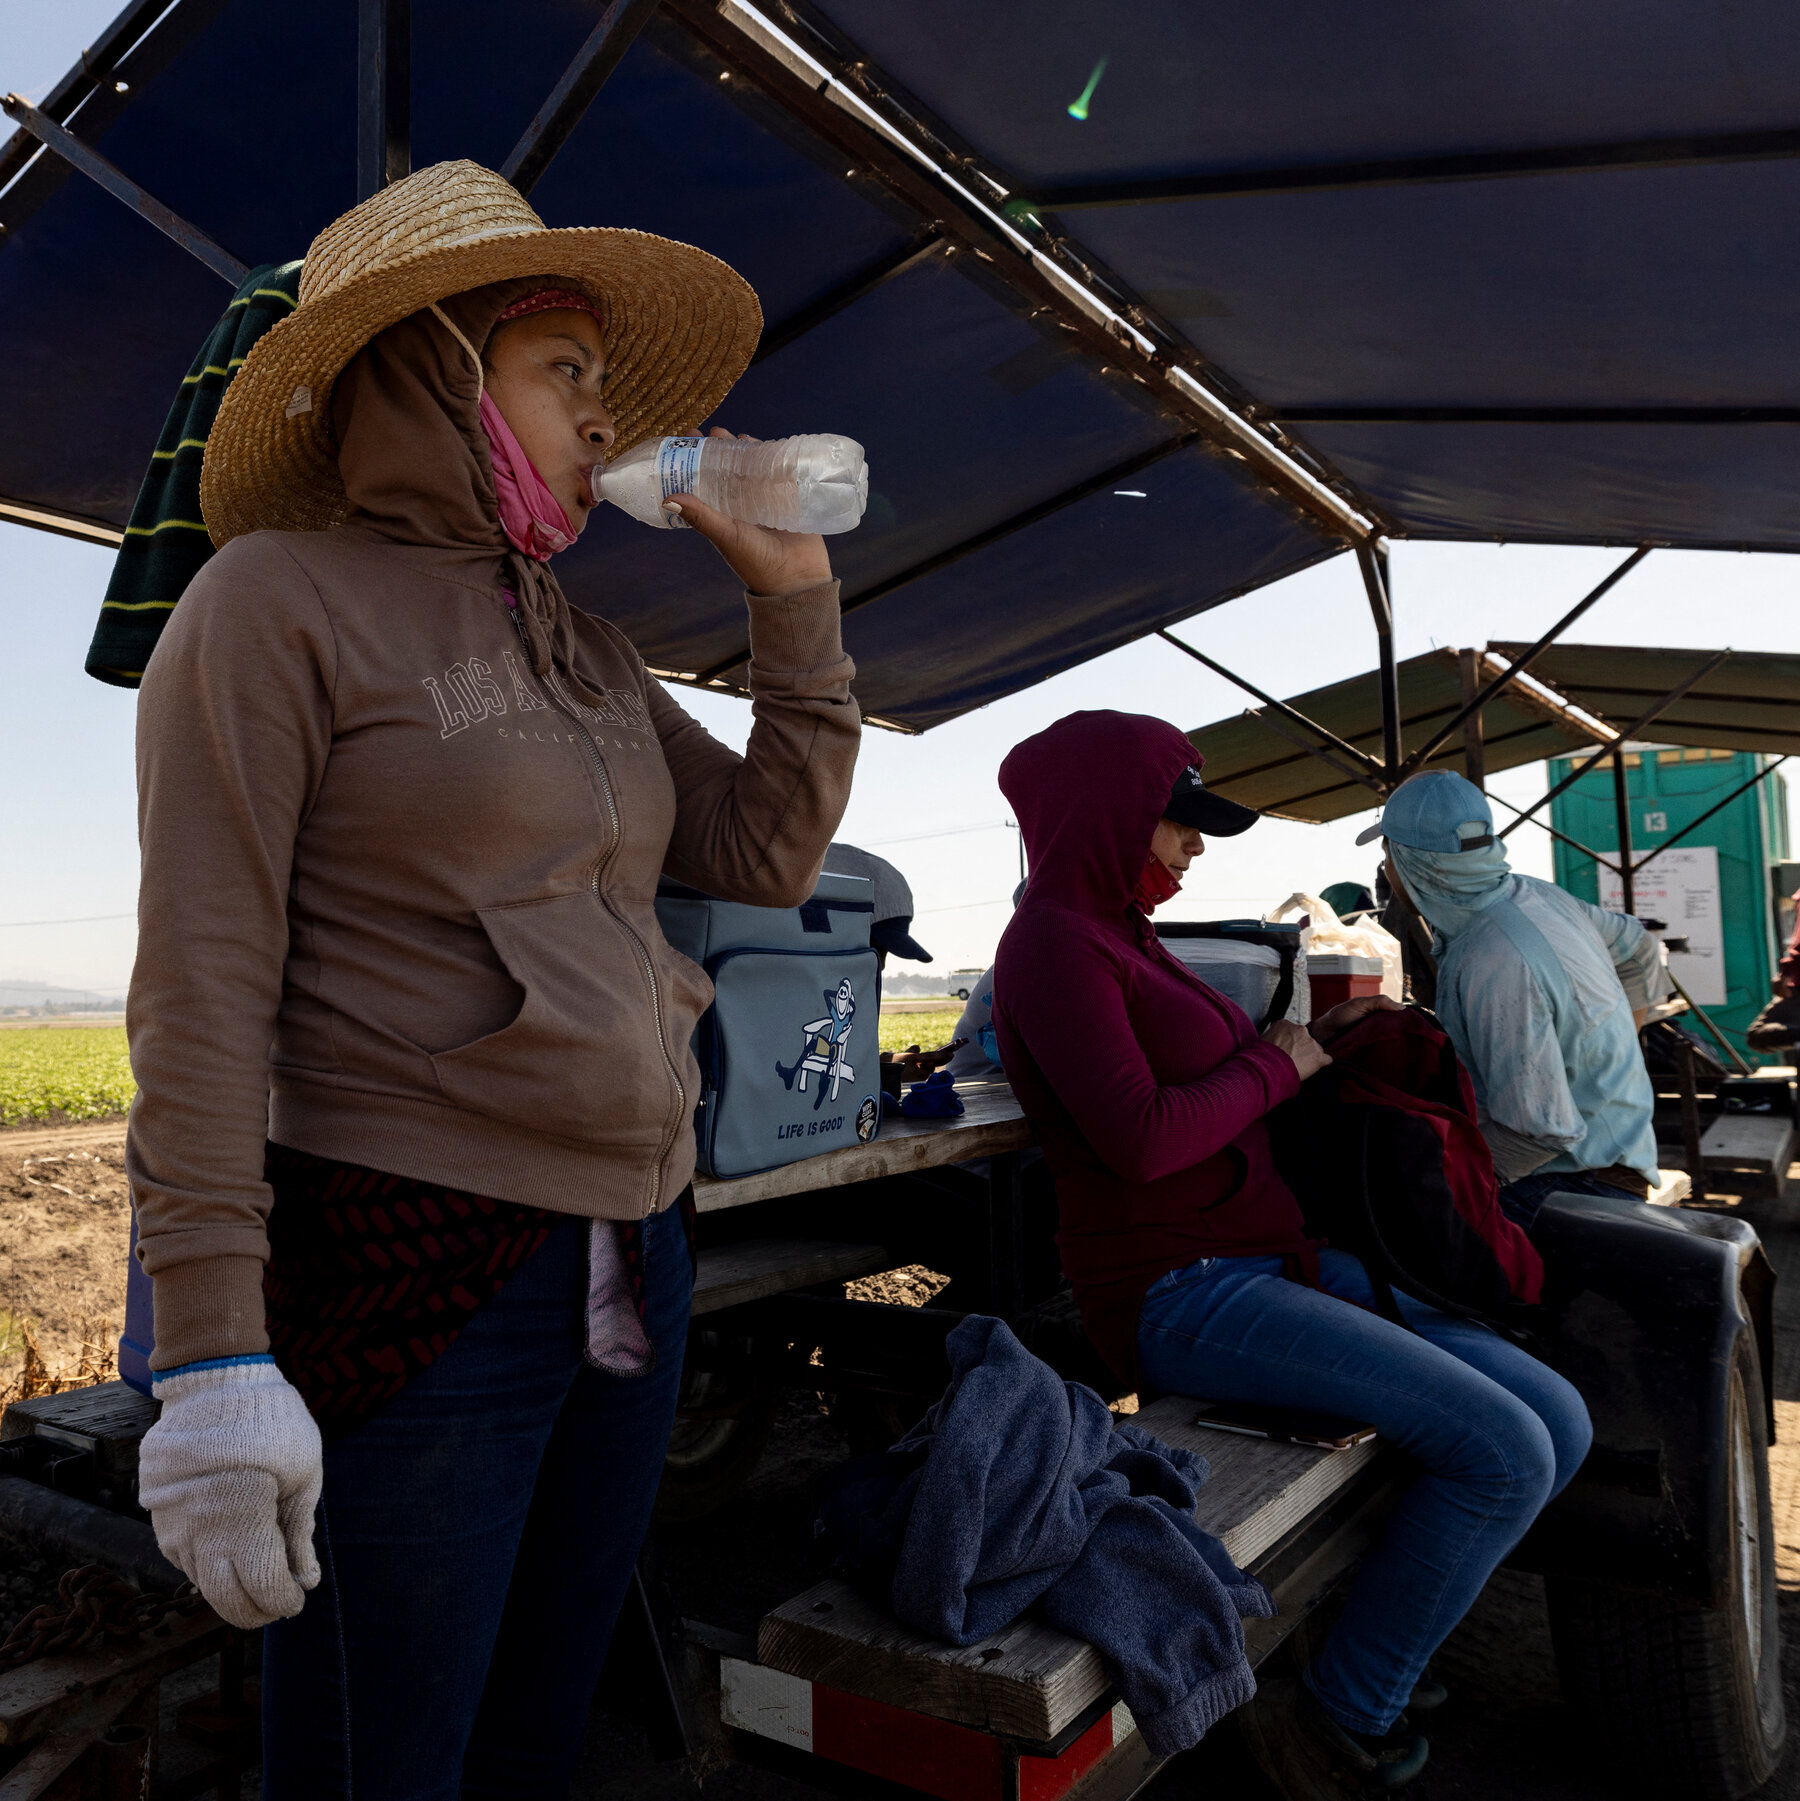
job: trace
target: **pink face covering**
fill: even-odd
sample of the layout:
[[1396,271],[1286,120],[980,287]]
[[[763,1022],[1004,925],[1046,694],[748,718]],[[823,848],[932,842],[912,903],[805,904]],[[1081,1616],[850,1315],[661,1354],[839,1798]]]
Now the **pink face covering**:
[[577,534],[561,504],[539,475],[490,396],[484,390],[480,402],[480,418],[488,436],[498,504],[499,521],[508,540],[520,552],[543,561],[574,543]]
[[1145,865],[1138,878],[1132,897],[1136,905],[1147,915],[1180,891],[1181,880],[1152,852],[1147,856]]

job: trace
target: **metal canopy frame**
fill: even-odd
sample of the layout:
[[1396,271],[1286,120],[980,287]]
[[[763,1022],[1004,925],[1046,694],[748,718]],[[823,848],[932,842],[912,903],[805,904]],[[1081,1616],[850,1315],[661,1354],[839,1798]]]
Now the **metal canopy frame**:
[[1423,767],[1466,721],[1476,720],[1478,731],[1481,712],[1492,699],[1528,670],[1537,657],[1575,623],[1614,586],[1647,557],[1653,545],[1642,545],[1586,595],[1504,671],[1477,694],[1467,700],[1459,713],[1407,761],[1408,771]]
[[[40,108],[43,115],[89,141],[96,139],[128,108],[133,98],[179,55],[217,15],[227,0],[132,0],[44,98]],[[73,166],[56,155],[45,155],[42,139],[22,127],[0,149],[0,239],[23,223],[66,179]]]
[[[840,615],[848,615],[920,579],[1000,541],[1163,460],[1196,442],[1199,434],[1190,432],[1155,446],[1095,474],[1070,487],[900,571],[840,601]],[[693,677],[694,684],[705,686],[748,661],[750,650],[746,644]]]
[[[835,55],[832,45],[801,52],[780,26],[741,0],[664,0],[664,11],[731,76],[780,107],[920,219],[920,237],[903,252],[867,269],[774,329],[759,355],[770,356],[921,260],[962,253],[975,256],[1020,311],[1061,328],[1067,343],[1099,361],[1101,376],[1149,390],[1181,433],[1151,457],[1196,442],[1242,464],[1267,494],[1286,503],[1328,538],[1346,547],[1373,544],[1385,523],[1363,496],[1219,384],[1197,351],[1138,308],[1116,312],[1091,284],[1098,279],[1085,262],[1038,249],[961,178],[965,162],[870,81],[865,59]],[[358,182],[364,197],[410,170],[411,0],[359,0]],[[526,193],[543,174],[657,6],[657,0],[613,0],[508,157],[504,173]],[[99,182],[229,280],[244,267],[50,118],[28,120],[29,135]],[[1082,498],[1121,471],[1111,470],[846,602],[858,606]],[[223,0],[175,0],[198,16]],[[736,654],[699,677],[708,682],[744,659]],[[1161,346],[1138,322],[1156,328]]]
[[358,200],[364,199],[411,173],[411,0],[358,0],[357,158],[356,163]]
[[[1302,747],[1384,795],[1461,729],[1479,743],[1481,710],[1544,648],[1649,553],[1644,544],[1508,670],[1478,694],[1422,749],[1403,761],[1384,515],[1315,453],[1281,430],[1291,421],[1643,421],[1800,422],[1796,408],[1265,408],[1240,393],[1183,336],[1038,214],[1094,206],[1161,204],[1211,197],[1800,157],[1800,128],[1351,162],[1042,189],[1029,196],[988,168],[802,1],[782,5],[779,23],[744,0],[661,0],[664,10],[730,76],[774,103],[920,219],[920,235],[771,330],[757,358],[773,355],[896,276],[934,257],[971,254],[1026,315],[1053,323],[1110,378],[1143,387],[1182,429],[1177,436],[844,600],[847,613],[1028,526],[1175,451],[1199,443],[1246,466],[1247,475],[1357,557],[1377,636],[1384,751],[1379,764],[1163,630],[1158,634],[1238,684],[1315,741]],[[0,151],[0,235],[73,168],[87,175],[235,286],[248,271],[241,261],[147,192],[68,127],[104,130],[130,94],[125,65],[153,74],[210,21],[225,0],[134,0],[39,109],[13,94],[0,104],[23,128]],[[358,0],[357,176],[363,198],[411,172],[411,0]],[[510,154],[502,172],[526,195],[543,175],[659,5],[656,0],[612,0]],[[4,515],[76,536],[113,538],[90,523],[0,501]],[[706,686],[746,660],[746,648],[691,678]]]
[[500,173],[527,197],[566,142],[655,9],[658,0],[611,0],[592,31],[509,155]]
[[[1720,666],[1732,653],[1727,649],[1714,654],[1675,688],[1661,697],[1615,736],[1619,745],[1633,739],[1708,674]],[[1603,758],[1612,753],[1609,743],[1582,761],[1566,777],[1551,788],[1498,835],[1503,839],[1589,771]]]
[[[1378,683],[1383,725],[1383,757],[1374,759],[1165,629],[1155,634],[1258,699],[1267,708],[1314,738],[1307,744],[1266,714],[1258,715],[1264,725],[1383,797],[1426,764],[1460,729],[1479,746],[1482,714],[1487,705],[1528,671],[1533,661],[1657,547],[1647,543],[1638,547],[1521,655],[1477,692],[1466,692],[1463,705],[1424,745],[1403,758],[1400,747],[1401,723],[1386,550],[1378,545],[1358,545],[1356,554],[1376,628],[1379,654]],[[1639,724],[1646,724],[1730,654],[1724,651],[1680,689],[1664,697]],[[1458,653],[1463,660],[1465,691],[1474,689],[1475,652]],[[1507,828],[1508,833],[1561,789],[1547,795]],[[1479,766],[1479,752],[1471,761],[1470,779],[1483,786],[1475,771]]]
[[[732,74],[846,156],[851,168],[980,262],[1020,311],[1064,328],[1068,343],[1098,362],[1102,376],[1140,386],[1165,411],[1224,455],[1245,464],[1259,484],[1346,547],[1373,540],[1388,528],[1380,510],[1312,453],[1290,446],[1225,389],[1196,348],[1168,330],[1160,346],[1139,323],[1144,316],[1121,291],[1116,308],[1099,295],[1094,268],[1076,258],[1071,266],[1024,235],[1003,213],[1006,190],[893,97],[894,84],[835,31],[785,5],[781,24],[741,0],[664,0],[664,10]],[[812,34],[806,49],[787,33],[789,24]],[[975,190],[977,181],[993,194],[992,205]]]
[[1009,211],[1038,212],[1177,203],[1199,199],[1564,174],[1609,169],[1686,166],[1726,162],[1785,159],[1800,156],[1800,129],[1782,129],[1368,160],[1218,172],[1155,179],[1045,186],[1009,202]]
[[97,152],[15,92],[0,98],[0,109],[45,146],[125,204],[234,287],[243,281],[249,266],[172,211]]
[[1257,409],[1257,415],[1276,422],[1372,425],[1398,424],[1605,425],[1609,424],[1672,425],[1788,425],[1800,423],[1800,408],[1779,406],[1513,407],[1437,406],[1373,408],[1363,407],[1291,406],[1273,410]]

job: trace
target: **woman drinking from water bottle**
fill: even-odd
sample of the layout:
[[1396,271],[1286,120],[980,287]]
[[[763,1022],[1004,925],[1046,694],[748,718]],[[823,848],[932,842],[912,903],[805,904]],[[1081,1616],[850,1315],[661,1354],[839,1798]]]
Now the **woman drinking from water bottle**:
[[546,230],[509,184],[470,163],[442,163],[389,187],[328,227],[310,247],[296,311],[257,343],[227,392],[204,456],[202,504],[219,553],[189,586],[144,676],[138,724],[143,897],[129,1027],[139,1091],[127,1148],[143,1265],[154,1281],[158,1423],[143,1442],[140,1492],[164,1549],[230,1622],[269,1629],[264,1667],[266,1797],[444,1800],[562,1795],[658,1481],[681,1369],[692,1275],[687,1236],[698,1076],[688,1043],[711,986],[662,940],[652,907],[660,872],[750,904],[793,906],[809,895],[848,793],[860,729],[823,540],[739,523],[687,497],[674,503],[747,588],[754,726],[741,759],[681,711],[615,627],[571,608],[547,564],[586,522],[594,464],[643,439],[697,428],[749,363],[761,314],[743,279],[703,252],[631,230]]

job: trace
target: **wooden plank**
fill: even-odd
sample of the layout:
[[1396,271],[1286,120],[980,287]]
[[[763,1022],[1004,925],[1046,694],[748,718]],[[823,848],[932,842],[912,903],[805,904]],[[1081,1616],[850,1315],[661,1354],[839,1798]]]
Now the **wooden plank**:
[[1097,1652],[1089,1645],[1026,1617],[972,1646],[955,1647],[914,1631],[840,1581],[827,1581],[794,1598],[764,1617],[758,1630],[757,1662],[773,1669],[918,1712],[1029,1740],[1046,1740],[1110,1690],[1110,1680]]
[[1007,1083],[958,1084],[966,1113],[956,1120],[886,1119],[873,1143],[851,1145],[758,1174],[724,1179],[695,1176],[694,1191],[697,1211],[707,1212],[986,1157],[1024,1148],[1032,1142],[1031,1130]]
[[1688,1172],[1681,1170],[1658,1169],[1658,1184],[1646,1198],[1649,1204],[1666,1206],[1675,1205],[1692,1198],[1692,1179]]
[[1207,1460],[1210,1476],[1200,1492],[1194,1518],[1203,1529],[1218,1537],[1239,1567],[1252,1569],[1259,1557],[1372,1462],[1384,1448],[1378,1438],[1339,1452],[1278,1443],[1194,1425],[1198,1403],[1189,1397],[1167,1396],[1142,1409],[1132,1422],[1170,1445],[1195,1451]]
[[76,1771],[69,1786],[58,1780],[71,1772],[80,1758],[142,1697],[130,1687],[121,1687],[114,1692],[83,1698],[83,1705],[60,1716],[59,1727],[43,1736],[0,1782],[0,1801],[42,1801],[52,1793],[60,1797],[86,1791]]
[[691,1312],[698,1315],[821,1282],[844,1280],[889,1268],[893,1259],[883,1246],[811,1240],[761,1239],[699,1251]]
[[1756,1170],[1784,1175],[1793,1158],[1795,1134],[1791,1119],[1786,1116],[1740,1115],[1725,1114],[1716,1117],[1701,1138],[1702,1159],[1708,1168]]
[[[911,1630],[840,1582],[826,1582],[765,1615],[758,1633],[758,1661],[772,1668],[895,1705],[1029,1739],[1051,1739],[1110,1687],[1104,1667],[1093,1647],[1026,1617],[971,1647],[952,1647]],[[1143,1408],[1133,1421],[1166,1442],[1199,1451],[1211,1468],[1194,1516],[1246,1568],[1363,1471],[1381,1453],[1377,1440],[1342,1451],[1324,1451],[1221,1432],[1193,1425],[1197,1401],[1172,1395]]]
[[171,1621],[162,1637],[153,1631],[130,1643],[43,1658],[0,1675],[0,1744],[18,1744],[60,1724],[66,1716],[85,1715],[89,1703],[105,1693],[130,1694],[172,1670],[182,1668],[222,1649],[229,1628],[204,1606],[193,1617]]
[[0,1417],[0,1440],[37,1435],[77,1449],[92,1451],[102,1472],[115,1478],[132,1476],[137,1470],[139,1443],[158,1417],[159,1403],[117,1380],[94,1386],[13,1402]]

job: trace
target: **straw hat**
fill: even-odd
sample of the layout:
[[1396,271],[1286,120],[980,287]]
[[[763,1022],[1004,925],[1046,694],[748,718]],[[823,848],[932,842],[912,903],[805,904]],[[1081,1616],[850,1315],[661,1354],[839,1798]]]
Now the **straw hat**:
[[607,303],[608,405],[618,425],[613,457],[646,438],[692,431],[718,406],[748,364],[762,329],[761,311],[751,286],[724,263],[699,249],[639,231],[614,228],[550,229],[505,179],[467,160],[430,166],[382,190],[332,223],[312,242],[304,263],[297,308],[256,343],[226,390],[204,454],[201,484],[202,515],[215,545],[256,529],[321,530],[344,518],[347,508],[331,423],[330,392],[345,367],[374,336],[429,304],[499,280],[540,275],[580,284]]

